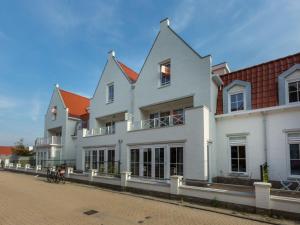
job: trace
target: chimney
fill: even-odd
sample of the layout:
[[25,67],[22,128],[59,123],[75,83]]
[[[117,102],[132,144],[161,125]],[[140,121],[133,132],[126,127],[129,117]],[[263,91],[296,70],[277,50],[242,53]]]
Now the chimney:
[[168,18],[166,18],[160,21],[160,30],[161,30],[169,26],[170,24],[170,22]]
[[108,52],[108,56],[109,58],[114,57],[115,57],[115,52],[116,51],[112,50]]

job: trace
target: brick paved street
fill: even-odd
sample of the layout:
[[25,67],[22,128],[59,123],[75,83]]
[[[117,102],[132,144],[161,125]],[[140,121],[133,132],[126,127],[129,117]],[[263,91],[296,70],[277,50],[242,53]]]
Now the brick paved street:
[[[47,183],[44,178],[39,178],[32,176],[12,173],[0,171],[0,225],[28,225],[42,225],[47,224],[51,225],[66,224],[74,225],[85,224],[105,225],[112,224],[182,224],[223,224],[262,224],[257,222],[226,215],[195,209],[150,200],[137,197],[99,189],[82,185],[68,183],[64,185]],[[88,216],[82,213],[91,209],[100,211],[96,214]]]

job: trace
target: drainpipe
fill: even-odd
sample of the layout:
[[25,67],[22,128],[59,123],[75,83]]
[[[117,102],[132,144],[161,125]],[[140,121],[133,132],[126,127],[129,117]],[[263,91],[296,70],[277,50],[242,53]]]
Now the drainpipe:
[[119,163],[118,168],[119,172],[118,170],[119,174],[121,171],[121,145],[123,141],[124,140],[120,139],[118,140],[119,154]]
[[268,163],[268,158],[267,143],[267,130],[266,121],[267,123],[266,118],[266,113],[264,112],[262,112],[263,120],[263,129],[264,145],[265,161],[265,163]]

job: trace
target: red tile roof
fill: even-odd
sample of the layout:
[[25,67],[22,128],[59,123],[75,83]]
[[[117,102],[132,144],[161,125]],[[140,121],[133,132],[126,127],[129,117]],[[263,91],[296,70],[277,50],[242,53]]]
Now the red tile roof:
[[69,92],[61,89],[59,89],[61,95],[66,107],[69,109],[69,116],[83,119],[84,120],[88,119],[89,114],[88,113],[87,108],[89,107],[90,103],[90,99],[79,95],[74,93]]
[[[237,80],[241,80],[246,81],[251,83],[251,87],[252,109],[256,109],[261,108],[274,106],[278,105],[278,76],[285,71],[294,65],[300,63],[300,51],[299,53],[281,58],[260,64],[250,67],[239,70],[226,74],[220,76],[224,83],[224,87],[231,83],[232,81]],[[223,103],[222,90],[219,90],[218,93],[217,106],[217,110],[216,114],[223,114]]]
[[0,146],[0,155],[12,155],[12,148],[14,147],[10,146]]
[[119,61],[117,61],[120,66],[122,70],[127,76],[131,81],[135,82],[138,78],[139,74],[138,76],[138,73],[137,73],[127,66],[121,62]]

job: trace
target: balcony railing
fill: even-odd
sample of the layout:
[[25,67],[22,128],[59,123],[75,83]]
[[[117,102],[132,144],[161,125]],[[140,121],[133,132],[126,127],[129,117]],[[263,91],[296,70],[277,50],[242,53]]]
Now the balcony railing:
[[101,135],[105,135],[114,134],[115,132],[115,126],[106,126],[108,127],[103,127],[95,129],[91,129],[86,131],[85,137],[92,136]]
[[172,115],[164,117],[160,117],[152,119],[144,120],[139,121],[131,123],[129,127],[129,131],[135,130],[148,129],[164,127],[168,127],[172,126],[183,125],[185,121],[184,116],[183,114],[175,114],[177,115]]
[[62,141],[61,136],[50,136],[52,137],[44,138],[37,138],[35,144],[36,146],[47,145],[61,145],[62,143]]

